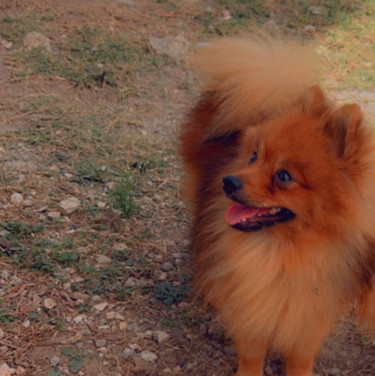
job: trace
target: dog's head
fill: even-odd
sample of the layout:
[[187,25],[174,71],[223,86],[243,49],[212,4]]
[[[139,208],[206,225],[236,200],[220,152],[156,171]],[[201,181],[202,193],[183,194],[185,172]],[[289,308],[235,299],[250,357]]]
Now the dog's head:
[[283,114],[257,126],[249,127],[243,138],[238,157],[234,163],[223,178],[223,192],[232,201],[226,213],[226,222],[235,229],[248,232],[268,228],[284,228],[289,227],[300,230],[318,229],[321,233],[325,231],[339,231],[342,221],[356,221],[360,215],[361,206],[357,204],[361,193],[361,182],[368,169],[368,157],[372,152],[371,136],[367,128],[363,126],[361,109],[356,105],[345,105],[334,111],[326,100],[320,88],[315,86],[302,96],[297,103]]

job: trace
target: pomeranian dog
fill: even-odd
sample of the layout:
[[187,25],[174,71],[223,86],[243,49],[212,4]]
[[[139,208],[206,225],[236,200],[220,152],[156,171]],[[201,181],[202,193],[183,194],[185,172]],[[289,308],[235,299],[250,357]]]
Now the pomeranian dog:
[[315,356],[337,321],[347,310],[355,310],[363,320],[375,321],[375,295],[373,285],[375,270],[375,148],[371,129],[365,125],[360,107],[356,104],[347,104],[337,107],[327,99],[318,83],[316,56],[308,49],[293,42],[262,37],[250,39],[225,38],[200,47],[193,58],[193,65],[202,75],[201,97],[181,131],[181,153],[186,171],[185,190],[190,201],[193,218],[191,249],[195,271],[195,287],[219,313],[237,347],[238,361],[237,376],[263,376],[263,363],[268,348],[285,354],[287,376],[312,376]]

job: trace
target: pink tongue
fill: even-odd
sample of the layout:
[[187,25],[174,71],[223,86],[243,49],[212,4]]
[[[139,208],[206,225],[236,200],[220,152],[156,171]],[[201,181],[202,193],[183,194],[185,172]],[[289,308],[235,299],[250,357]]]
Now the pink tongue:
[[237,224],[238,223],[243,219],[253,218],[254,217],[260,212],[265,209],[247,207],[243,205],[239,204],[237,204],[232,206],[227,210],[225,218],[228,224],[233,225]]

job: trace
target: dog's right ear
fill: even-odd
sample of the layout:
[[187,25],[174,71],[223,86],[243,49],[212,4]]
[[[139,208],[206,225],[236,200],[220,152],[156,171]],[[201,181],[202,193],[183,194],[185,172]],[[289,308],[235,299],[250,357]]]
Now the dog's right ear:
[[346,104],[334,111],[325,127],[325,132],[329,137],[333,139],[332,149],[339,158],[350,155],[360,148],[363,142],[364,134],[361,125],[363,121],[363,115],[360,106],[356,104]]

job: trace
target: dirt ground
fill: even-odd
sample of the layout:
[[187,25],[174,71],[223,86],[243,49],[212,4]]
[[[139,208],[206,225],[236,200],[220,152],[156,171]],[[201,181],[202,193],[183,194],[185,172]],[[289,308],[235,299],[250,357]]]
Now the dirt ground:
[[[197,99],[198,80],[185,64],[194,44],[206,39],[205,23],[232,17],[229,12],[215,6],[214,1],[79,0],[1,0],[0,19],[14,26],[15,20],[24,20],[19,27],[23,34],[19,36],[4,31],[0,43],[0,159],[2,163],[0,207],[0,302],[0,364],[5,363],[14,375],[83,375],[110,376],[173,375],[230,376],[236,371],[236,351],[214,314],[202,306],[189,289],[192,274],[187,253],[189,222],[181,192],[181,168],[176,152],[178,129],[186,112]],[[101,29],[112,36],[121,35],[152,54],[152,68],[130,68],[132,80],[130,85],[120,77],[117,86],[105,81],[100,85],[78,85],[59,73],[29,70],[24,36],[35,28],[48,38],[52,56],[59,56],[64,42],[79,28]],[[375,375],[375,345],[373,337],[357,328],[349,316],[340,322],[316,361],[316,374],[322,376],[358,376]],[[147,171],[137,203],[145,214],[126,218],[110,206],[110,192],[124,165]],[[154,50],[152,38],[183,37],[176,55],[170,55],[167,62]],[[374,114],[374,91],[360,91],[354,89],[332,93],[341,100],[358,97],[371,118]],[[283,375],[283,364],[276,354],[271,354],[265,365],[265,375]],[[75,197],[80,205],[71,212],[61,208],[61,199]],[[82,119],[100,127],[98,137],[92,136]],[[115,138],[107,149],[99,139]],[[159,161],[150,168],[150,153]]]

